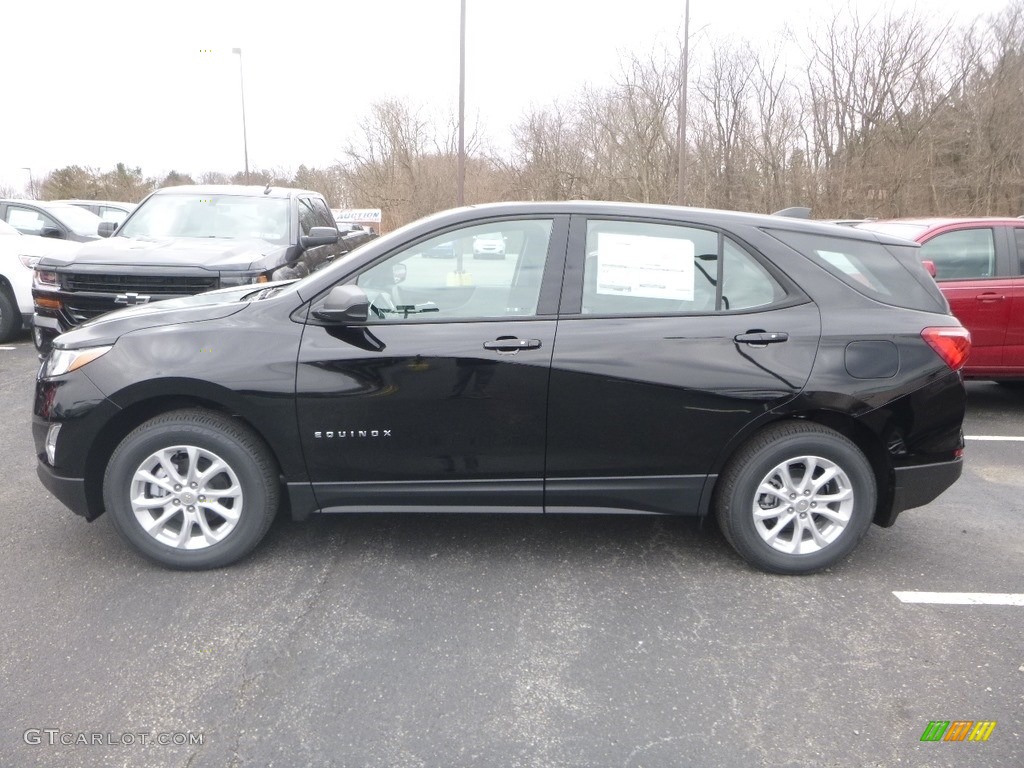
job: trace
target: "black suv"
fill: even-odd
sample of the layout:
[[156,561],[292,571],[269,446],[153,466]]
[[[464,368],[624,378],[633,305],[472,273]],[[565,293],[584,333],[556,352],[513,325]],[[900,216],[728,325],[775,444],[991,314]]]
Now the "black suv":
[[190,186],[165,187],[148,196],[119,227],[114,221],[99,224],[99,233],[110,238],[83,246],[72,260],[42,259],[37,266],[34,284],[34,338],[37,348],[44,352],[56,335],[105,312],[131,305],[190,295],[217,288],[304,276],[371,237],[366,232],[354,237],[340,237],[332,213],[321,194],[298,189],[226,185]]
[[[906,241],[828,224],[732,212],[608,203],[567,202],[487,205],[438,214],[388,235],[302,280],[261,286],[244,286],[115,312],[60,337],[37,375],[33,426],[40,479],[65,505],[91,521],[107,509],[121,535],[147,557],[176,569],[224,566],[255,548],[282,503],[296,520],[317,512],[451,512],[713,514],[740,555],[774,573],[804,573],[827,567],[852,551],[871,525],[891,526],[901,511],[931,501],[960,476],[965,392],[959,370],[970,348],[969,337]],[[472,260],[475,237],[497,232],[506,246],[505,260]],[[432,250],[451,243],[452,259],[427,259]]]

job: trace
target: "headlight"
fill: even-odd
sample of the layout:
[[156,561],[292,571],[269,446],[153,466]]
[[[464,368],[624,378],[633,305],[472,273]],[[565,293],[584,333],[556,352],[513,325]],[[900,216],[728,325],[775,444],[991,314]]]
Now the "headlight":
[[268,281],[267,276],[259,272],[234,273],[226,272],[222,272],[220,278],[220,287],[224,288],[244,285],[256,283],[264,283]]
[[33,288],[56,289],[59,285],[58,275],[55,271],[49,270],[40,270],[36,269],[34,273],[33,280]]
[[18,258],[21,263],[28,269],[34,269],[37,263],[40,261],[41,257],[39,256],[19,255]]
[[76,370],[95,360],[108,352],[113,346],[103,346],[71,350],[53,349],[44,363],[40,374],[41,378],[50,378],[62,375]]

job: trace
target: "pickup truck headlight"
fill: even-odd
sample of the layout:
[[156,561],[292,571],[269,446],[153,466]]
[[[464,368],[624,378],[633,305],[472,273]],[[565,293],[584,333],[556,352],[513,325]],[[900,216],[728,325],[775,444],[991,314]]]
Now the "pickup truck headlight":
[[35,269],[33,277],[33,288],[49,290],[53,290],[59,288],[59,279],[56,271],[49,270],[43,270]]
[[113,346],[102,346],[72,350],[53,349],[50,353],[43,365],[40,374],[40,378],[50,378],[62,375],[76,370],[97,359],[108,352]]
[[19,255],[18,258],[21,263],[28,269],[34,269],[37,263],[41,260],[41,256]]
[[268,282],[268,277],[264,274],[259,272],[229,273],[222,272],[220,278],[220,287],[224,288],[251,284]]

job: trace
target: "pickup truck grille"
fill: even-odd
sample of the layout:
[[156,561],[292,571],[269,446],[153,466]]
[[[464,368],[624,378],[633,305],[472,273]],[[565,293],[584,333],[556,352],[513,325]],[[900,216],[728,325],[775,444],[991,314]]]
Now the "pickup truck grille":
[[175,296],[190,295],[218,288],[218,275],[205,276],[143,275],[93,273],[62,273],[61,278],[61,288],[66,291],[121,294],[129,292],[142,293],[153,296]]

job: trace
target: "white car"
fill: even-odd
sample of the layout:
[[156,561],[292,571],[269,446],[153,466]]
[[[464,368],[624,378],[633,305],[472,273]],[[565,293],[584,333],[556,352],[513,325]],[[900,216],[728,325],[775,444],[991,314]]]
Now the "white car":
[[486,233],[473,236],[473,256],[478,259],[489,258],[504,259],[506,255],[505,237],[500,233]]
[[23,329],[30,327],[33,313],[33,300],[31,292],[34,265],[43,256],[61,257],[75,252],[81,243],[23,234],[5,222],[0,221],[0,344],[13,338]]

